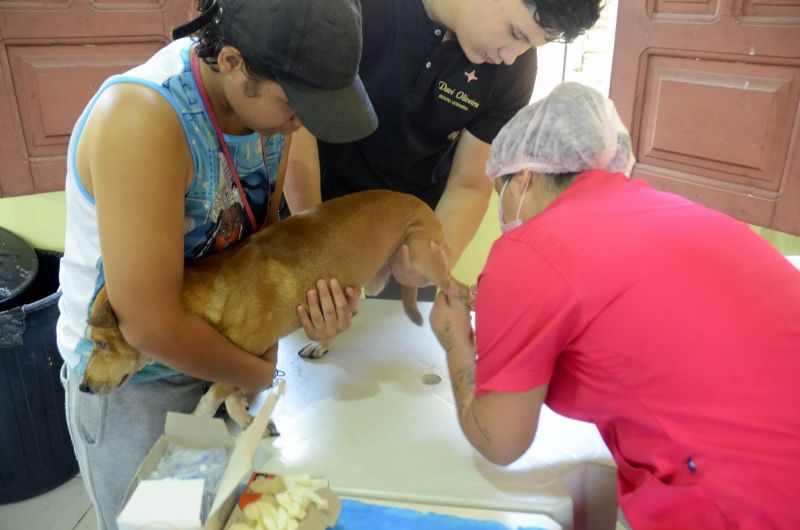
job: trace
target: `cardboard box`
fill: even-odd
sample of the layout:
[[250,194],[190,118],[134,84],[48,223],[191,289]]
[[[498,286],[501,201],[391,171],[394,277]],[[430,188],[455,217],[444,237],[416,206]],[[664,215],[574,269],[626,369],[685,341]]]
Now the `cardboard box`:
[[[249,476],[257,447],[263,435],[276,402],[283,389],[283,382],[272,389],[251,425],[235,440],[230,436],[223,420],[169,412],[165,424],[165,431],[145,457],[126,491],[124,507],[117,519],[119,530],[157,529],[182,530],[218,530],[222,529],[234,508],[239,495],[238,486]],[[201,522],[203,480],[146,480],[157,466],[170,443],[192,448],[230,447],[232,452],[206,520]]]

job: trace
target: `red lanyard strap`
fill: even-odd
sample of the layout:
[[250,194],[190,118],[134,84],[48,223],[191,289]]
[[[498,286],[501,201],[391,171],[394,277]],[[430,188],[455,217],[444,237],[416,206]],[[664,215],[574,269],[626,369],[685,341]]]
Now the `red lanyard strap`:
[[[199,71],[199,59],[192,49],[191,54],[191,69],[197,88],[206,110],[214,127],[219,144],[225,158],[234,182],[238,190],[239,195],[246,213],[249,220],[252,231],[256,232],[258,228],[255,218],[239,178],[238,173],[226,144],[222,131],[202,82]],[[269,170],[265,153],[266,145],[263,138],[261,138],[262,150],[262,155],[265,166],[267,180],[268,194],[270,185]]]

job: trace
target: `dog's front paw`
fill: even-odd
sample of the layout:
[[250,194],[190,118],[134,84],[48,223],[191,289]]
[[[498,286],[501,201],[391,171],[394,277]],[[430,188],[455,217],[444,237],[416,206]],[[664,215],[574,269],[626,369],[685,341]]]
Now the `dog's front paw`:
[[243,429],[247,428],[253,420],[253,416],[249,413],[249,404],[247,399],[240,390],[237,390],[230,394],[225,400],[226,409],[230,417]]
[[304,358],[311,359],[318,359],[324,356],[329,350],[329,345],[325,343],[312,341],[301,349],[298,353],[299,356]]

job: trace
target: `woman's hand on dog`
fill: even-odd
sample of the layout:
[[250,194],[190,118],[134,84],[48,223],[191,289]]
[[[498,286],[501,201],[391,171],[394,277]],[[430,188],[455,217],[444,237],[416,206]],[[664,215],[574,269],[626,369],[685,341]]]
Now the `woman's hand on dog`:
[[456,348],[469,349],[471,350],[474,344],[474,338],[471,322],[470,308],[463,301],[458,288],[455,282],[449,282],[447,290],[440,291],[437,295],[429,317],[431,328],[439,342],[448,354]]
[[349,286],[343,290],[335,277],[328,282],[322,278],[316,282],[317,290],[312,289],[307,292],[308,309],[302,305],[297,305],[297,315],[309,339],[322,342],[331,340],[339,333],[350,327],[352,317],[357,314],[361,291]]

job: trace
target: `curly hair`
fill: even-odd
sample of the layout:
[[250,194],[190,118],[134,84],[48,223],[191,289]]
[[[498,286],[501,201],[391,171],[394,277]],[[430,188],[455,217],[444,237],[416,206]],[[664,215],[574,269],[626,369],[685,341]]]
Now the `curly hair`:
[[[219,29],[217,22],[217,16],[220,0],[196,0],[196,6],[197,10],[201,15],[213,10],[211,21],[196,31],[193,35],[196,40],[195,51],[199,58],[209,65],[213,70],[218,70],[217,58],[222,48],[228,44]],[[274,73],[268,70],[256,71],[250,67],[244,53],[240,50],[243,55],[245,71],[248,75],[259,81],[276,79]]]
[[523,0],[524,4],[534,12],[534,19],[540,26],[550,33],[558,36],[557,40],[569,43],[596,23],[599,17],[600,11],[605,5],[601,0]]
[[[211,66],[216,70],[217,66],[217,57],[222,49],[226,44],[218,28],[215,17],[212,21],[197,31],[194,35],[197,40],[195,51],[199,58]],[[217,9],[217,0],[196,0],[196,6],[198,13],[202,14],[212,9]]]

